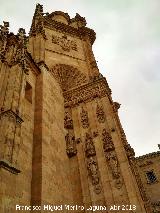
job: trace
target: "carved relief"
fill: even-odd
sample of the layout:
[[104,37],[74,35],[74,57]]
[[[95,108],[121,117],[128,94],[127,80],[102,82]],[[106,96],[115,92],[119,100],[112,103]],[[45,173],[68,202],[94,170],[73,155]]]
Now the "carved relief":
[[4,60],[5,59],[6,49],[7,42],[7,38],[9,31],[8,26],[9,28],[9,22],[4,22],[3,20],[4,26],[0,25],[0,40],[2,40],[2,43],[0,51],[0,60]]
[[103,108],[101,105],[100,107],[98,103],[96,109],[97,118],[99,123],[104,123],[105,121],[105,114],[103,110]]
[[17,63],[19,63],[26,74],[28,74],[28,69],[26,61],[26,56],[27,46],[26,48],[27,42],[27,38],[25,34],[26,34],[24,29],[22,28],[20,28],[17,35],[19,39],[18,44],[16,51],[13,56],[11,63],[13,65]]
[[81,118],[82,127],[84,128],[88,128],[89,126],[89,122],[87,110],[86,112],[82,106],[82,110],[80,114]]
[[103,147],[106,160],[112,174],[113,180],[116,188],[119,189],[122,187],[123,183],[121,175],[120,170],[118,159],[116,154],[114,145],[111,137],[109,133],[109,132],[106,131],[106,129],[103,129],[102,134]]
[[139,167],[143,167],[148,166],[154,163],[150,160],[149,160],[144,162],[140,164],[139,163]]
[[41,34],[45,40],[46,38],[44,27],[44,19],[43,14],[44,16],[43,10],[43,6],[39,4],[37,4],[36,7],[35,12],[32,23],[31,28],[29,34],[31,36],[35,36],[39,34]]
[[110,135],[106,130],[107,129],[103,129],[102,133],[102,137],[103,145],[104,152],[108,152],[109,151],[114,150],[114,145],[112,139]]
[[1,125],[5,126],[6,125],[7,125],[7,129],[1,135],[2,140],[1,155],[1,160],[5,162],[10,164],[15,165],[17,164],[17,160],[21,142],[22,142],[21,137],[21,123],[23,122],[21,118],[11,110],[7,110],[9,111],[4,111],[0,116],[0,130],[2,127]]
[[75,41],[67,39],[67,36],[65,35],[61,37],[55,36],[57,35],[52,35],[52,43],[59,45],[64,51],[68,51],[68,52],[72,50],[77,51],[77,45]]
[[120,173],[118,163],[118,161],[115,151],[111,151],[109,152],[105,152],[105,156],[107,161],[108,161],[108,164],[112,172],[112,175],[114,179],[118,179],[120,177]]
[[96,153],[94,145],[93,140],[89,133],[86,133],[85,144],[85,149],[86,157],[88,157],[96,155]]
[[83,84],[87,83],[87,79],[85,75],[78,70],[77,68],[64,64],[57,64],[50,70],[53,75],[60,85],[63,91],[71,90],[73,88],[78,87]]
[[90,101],[91,101],[95,98],[100,97],[98,98],[104,97],[108,95],[109,99],[110,98],[111,90],[110,90],[106,81],[105,78],[99,78],[99,79],[93,82],[91,82],[85,85],[82,85],[82,87],[79,83],[79,87],[76,89],[71,90],[63,93],[65,101],[65,107],[74,107],[74,106],[79,104],[83,102]]
[[64,125],[65,128],[68,129],[73,129],[73,121],[71,117],[68,112],[65,112]]
[[90,175],[92,182],[93,187],[94,185],[94,189],[95,193],[99,194],[101,191],[101,187],[99,175],[98,170],[98,166],[96,160],[92,157],[91,157],[87,159],[87,168],[89,173],[89,177]]
[[77,154],[76,143],[75,137],[71,134],[67,133],[66,137],[65,135],[66,145],[66,151],[68,156],[71,157],[75,156]]
[[125,145],[124,146],[124,147],[126,151],[127,157],[129,158],[133,158],[135,155],[134,149],[129,145],[131,144],[127,144]]
[[93,159],[95,158],[91,157],[87,159],[87,166],[89,173],[89,174],[92,178],[92,183],[93,185],[97,185],[99,182],[98,171],[97,162]]
[[117,103],[119,102],[114,102],[113,105],[113,110],[114,112],[118,112],[118,108],[119,109],[121,104]]

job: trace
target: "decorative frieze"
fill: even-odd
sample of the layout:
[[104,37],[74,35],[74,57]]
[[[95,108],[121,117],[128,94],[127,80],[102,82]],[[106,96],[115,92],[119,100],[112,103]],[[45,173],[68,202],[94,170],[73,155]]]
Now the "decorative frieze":
[[73,89],[69,91],[64,92],[63,94],[65,102],[65,107],[73,107],[80,104],[80,103],[84,102],[88,102],[93,100],[98,97],[101,98],[107,96],[110,100],[111,91],[109,88],[109,87],[105,78],[98,78],[96,81],[92,82],[89,83],[78,87],[77,89]]
[[98,104],[97,103],[96,112],[97,118],[99,123],[104,123],[105,121],[105,114],[103,110],[103,107]]
[[126,144],[125,146],[124,144],[124,147],[126,151],[127,156],[130,160],[130,158],[134,158],[135,157],[135,153],[133,148],[132,148],[130,144]]
[[82,109],[80,113],[81,120],[82,126],[82,127],[86,129],[87,127],[88,129],[89,125],[88,112],[85,110],[84,110],[83,106]]
[[78,28],[78,29],[69,25],[67,25],[63,23],[54,21],[55,20],[50,20],[49,16],[47,17],[48,16],[44,17],[44,23],[46,27],[52,30],[56,31],[54,30],[65,33],[69,35],[72,35],[72,37],[75,37],[85,40],[85,37],[88,36],[91,43],[92,44],[94,43],[96,35],[94,31],[95,30],[90,29],[87,27],[82,27]]
[[77,154],[76,143],[75,137],[70,133],[67,133],[66,137],[65,135],[66,145],[66,151],[69,158],[70,156],[70,158],[76,155]]
[[145,167],[150,165],[154,163],[150,160],[149,160],[147,161],[146,161],[142,163],[139,164],[139,167]]
[[67,39],[67,36],[65,35],[61,37],[55,36],[57,35],[52,35],[52,43],[53,43],[60,46],[62,49],[62,50],[67,51],[68,51],[68,52],[72,50],[77,51],[77,45],[75,41]]

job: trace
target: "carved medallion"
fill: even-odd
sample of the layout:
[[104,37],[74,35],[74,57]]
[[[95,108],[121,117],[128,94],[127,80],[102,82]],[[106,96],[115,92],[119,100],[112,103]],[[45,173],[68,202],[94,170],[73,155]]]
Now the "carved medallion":
[[81,118],[82,127],[84,128],[88,128],[89,126],[89,122],[87,110],[86,112],[82,106],[82,110],[80,114]]

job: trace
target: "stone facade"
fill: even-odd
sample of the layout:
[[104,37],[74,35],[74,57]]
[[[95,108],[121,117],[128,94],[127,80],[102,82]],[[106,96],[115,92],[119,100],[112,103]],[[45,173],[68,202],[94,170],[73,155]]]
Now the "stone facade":
[[120,206],[119,212],[125,212],[148,213],[152,212],[151,203],[152,191],[156,200],[157,192],[147,188],[147,193],[142,182],[144,181],[138,166],[140,161],[135,159],[133,150],[128,143],[119,119],[118,112],[120,105],[112,100],[111,91],[106,80],[99,72],[92,49],[92,45],[96,37],[94,31],[86,27],[86,20],[78,14],[71,19],[67,13],[57,11],[50,14],[44,13],[42,5],[37,4],[28,38],[24,29],[20,28],[18,34],[9,33],[9,23],[5,22],[0,28],[0,179],[1,183],[0,192],[1,201],[0,208],[0,213],[16,213],[16,205],[23,206],[28,206],[29,210],[21,207],[20,212],[32,212],[35,205],[40,212],[51,212],[43,207],[49,205],[63,207],[60,212],[69,212],[64,205],[80,205],[82,209],[75,209],[71,212],[93,212],[90,206],[103,206],[100,211],[98,209],[94,212],[108,212],[113,205]]
[[160,151],[152,153],[151,153],[138,157],[135,159],[136,161],[137,168],[146,191],[146,193],[151,203],[153,210],[153,212],[157,213],[160,212]]

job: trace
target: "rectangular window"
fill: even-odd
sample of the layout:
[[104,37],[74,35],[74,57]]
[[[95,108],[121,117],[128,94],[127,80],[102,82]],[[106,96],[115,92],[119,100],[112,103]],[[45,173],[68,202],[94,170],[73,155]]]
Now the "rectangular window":
[[26,81],[25,93],[25,97],[31,104],[32,102],[32,89],[31,85],[27,82]]

